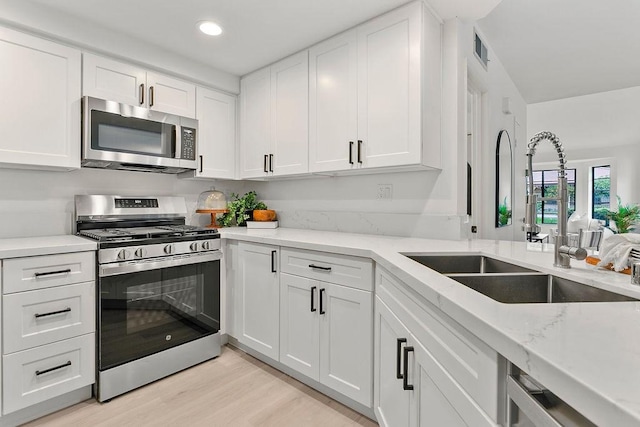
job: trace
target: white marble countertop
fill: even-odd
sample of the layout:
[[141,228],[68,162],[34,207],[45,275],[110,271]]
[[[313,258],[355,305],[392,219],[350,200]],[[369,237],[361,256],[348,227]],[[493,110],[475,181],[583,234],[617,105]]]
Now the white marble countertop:
[[0,239],[0,259],[31,256],[65,253],[97,250],[97,243],[88,239],[72,235],[60,235],[58,236],[30,237],[22,238]]
[[480,253],[601,288],[640,298],[640,287],[631,286],[629,276],[596,268],[581,261],[572,260],[572,269],[553,268],[553,246],[547,244],[488,240],[452,241],[366,235],[282,228],[267,230],[233,228],[220,230],[223,238],[369,257],[387,269],[506,358],[522,368],[560,397],[599,426],[640,426],[640,302],[537,304],[507,304],[499,303],[405,257],[402,253],[424,253],[463,252]]

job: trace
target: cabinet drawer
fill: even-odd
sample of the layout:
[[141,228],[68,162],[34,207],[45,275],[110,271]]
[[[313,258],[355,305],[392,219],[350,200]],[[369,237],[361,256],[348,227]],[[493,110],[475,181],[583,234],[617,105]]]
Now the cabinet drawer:
[[499,357],[495,351],[423,298],[403,284],[379,265],[376,269],[376,294],[407,327],[420,343],[442,366],[446,371],[485,412],[495,421],[498,417],[498,403]]
[[74,338],[8,355],[3,357],[3,413],[7,414],[15,411],[94,383],[95,371],[95,342],[94,333]]
[[340,255],[299,249],[281,248],[281,268],[282,272],[327,282],[343,285],[367,291],[373,291],[373,263],[370,259],[345,255]]
[[56,286],[90,281],[95,280],[95,251],[82,252],[7,259],[3,261],[3,294],[39,289]]
[[7,354],[89,333],[95,331],[95,281],[77,284],[32,291],[11,294],[3,297],[3,353]]

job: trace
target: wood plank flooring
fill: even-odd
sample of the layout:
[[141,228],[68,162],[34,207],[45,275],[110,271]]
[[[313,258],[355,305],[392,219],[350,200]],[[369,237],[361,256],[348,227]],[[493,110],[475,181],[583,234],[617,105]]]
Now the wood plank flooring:
[[118,397],[107,403],[101,404],[92,399],[31,422],[25,425],[30,427],[41,426],[63,427],[78,426],[106,427],[113,426],[201,426],[214,427],[231,426],[326,427],[359,426],[374,427],[376,423],[233,347],[224,346],[219,357]]

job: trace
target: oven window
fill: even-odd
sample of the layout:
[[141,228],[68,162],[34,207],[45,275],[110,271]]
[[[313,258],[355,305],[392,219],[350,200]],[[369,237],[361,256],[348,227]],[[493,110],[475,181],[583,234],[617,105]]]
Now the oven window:
[[108,369],[202,337],[217,332],[220,326],[219,260],[202,263],[126,274],[100,278],[99,326],[100,340],[100,370]]
[[175,158],[175,126],[170,124],[162,123],[131,117],[126,117],[116,114],[93,110],[91,114],[91,143],[92,149],[98,150],[140,154],[161,157]]

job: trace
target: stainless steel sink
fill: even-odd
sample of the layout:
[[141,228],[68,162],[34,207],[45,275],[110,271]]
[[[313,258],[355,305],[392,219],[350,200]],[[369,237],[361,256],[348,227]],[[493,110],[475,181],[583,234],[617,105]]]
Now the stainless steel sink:
[[406,254],[407,257],[429,268],[444,274],[467,273],[518,273],[535,272],[534,270],[480,255],[416,255]]
[[572,281],[552,275],[541,274],[453,274],[447,276],[470,288],[501,303],[560,303],[638,301],[636,299]]

